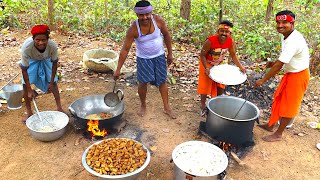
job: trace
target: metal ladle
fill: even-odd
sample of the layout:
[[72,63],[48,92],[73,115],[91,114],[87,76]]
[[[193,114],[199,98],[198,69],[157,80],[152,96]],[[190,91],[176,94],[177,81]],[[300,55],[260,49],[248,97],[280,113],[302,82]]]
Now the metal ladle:
[[[39,112],[38,108],[34,99],[34,97],[32,100],[35,108],[38,116],[41,122],[43,122],[43,120]],[[48,121],[47,121],[46,117],[45,120],[49,125],[51,128],[56,129],[57,129],[53,124]]]
[[233,118],[234,120],[236,118],[238,114],[241,110],[244,105],[247,101],[248,100],[245,100],[241,107],[239,109],[236,114]]
[[[124,96],[124,95],[123,91],[119,89],[115,92],[116,82],[116,80],[114,80],[114,84],[113,91],[108,93],[104,96],[104,101],[107,106],[112,107],[116,106],[118,104],[123,100]],[[120,98],[118,94],[121,93],[120,96]]]
[[12,82],[20,73],[17,74],[11,79],[3,86],[0,88],[1,91],[5,86],[6,86]]
[[[235,119],[245,104],[246,104],[247,100],[248,99],[246,99],[239,109],[236,114],[236,115],[232,118]],[[248,81],[248,77],[246,80],[249,86],[251,86],[251,84],[249,80]],[[252,92],[249,92],[250,95]],[[249,98],[249,95],[248,96]]]

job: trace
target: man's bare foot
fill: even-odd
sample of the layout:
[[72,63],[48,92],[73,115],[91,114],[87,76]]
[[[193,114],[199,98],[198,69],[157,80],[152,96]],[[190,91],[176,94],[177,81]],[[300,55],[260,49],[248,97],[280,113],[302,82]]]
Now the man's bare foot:
[[274,134],[271,135],[263,137],[262,138],[264,141],[269,142],[281,141],[282,137],[278,135]]
[[22,123],[26,123],[26,121],[29,117],[33,115],[34,114],[28,114],[24,116],[21,121]]
[[137,113],[138,116],[143,117],[144,116],[146,111],[146,107],[141,106],[139,111]]
[[267,131],[272,132],[273,132],[273,126],[269,127],[268,124],[262,124],[264,125],[259,125],[257,126]]
[[175,113],[171,110],[164,110],[163,112],[168,115],[171,119],[176,119],[176,117]]

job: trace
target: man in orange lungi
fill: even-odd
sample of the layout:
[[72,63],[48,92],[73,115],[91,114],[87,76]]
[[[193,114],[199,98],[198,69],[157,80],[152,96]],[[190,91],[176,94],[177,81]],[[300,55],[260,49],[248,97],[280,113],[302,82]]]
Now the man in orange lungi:
[[198,93],[201,97],[201,105],[202,115],[204,115],[205,103],[208,94],[212,97],[223,94],[225,86],[214,81],[209,78],[210,68],[221,63],[224,59],[224,55],[228,50],[235,64],[239,67],[241,71],[246,72],[245,68],[241,65],[235,52],[234,43],[231,37],[231,33],[233,25],[230,21],[225,20],[220,22],[217,32],[217,34],[208,37],[203,46],[201,52],[200,57],[199,70]]
[[267,67],[271,67],[270,71],[261,79],[256,81],[255,87],[258,87],[275,75],[283,68],[285,73],[274,95],[273,99],[271,116],[269,120],[268,124],[260,125],[258,126],[268,131],[273,132],[274,125],[280,120],[280,124],[277,130],[271,135],[263,137],[263,140],[270,142],[275,141],[281,141],[283,132],[287,126],[299,112],[300,105],[305,92],[307,88],[310,76],[309,69],[309,50],[306,41],[301,33],[294,29],[295,14],[290,11],[286,10],[276,14],[276,30],[283,35],[282,46],[282,50],[279,59],[274,62],[267,64]]

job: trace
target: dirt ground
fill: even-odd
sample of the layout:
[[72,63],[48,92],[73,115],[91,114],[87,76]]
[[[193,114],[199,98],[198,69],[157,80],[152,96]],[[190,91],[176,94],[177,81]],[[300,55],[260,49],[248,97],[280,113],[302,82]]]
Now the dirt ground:
[[[97,179],[84,169],[81,163],[81,157],[85,149],[94,142],[81,138],[83,136],[74,129],[71,118],[65,135],[58,140],[51,142],[41,142],[32,138],[29,133],[28,128],[20,121],[25,114],[25,106],[17,110],[7,110],[6,104],[2,104],[0,115],[0,179]],[[149,86],[147,97],[147,113],[145,117],[136,116],[136,112],[139,107],[139,99],[137,93],[137,86],[119,82],[119,87],[125,91],[125,110],[124,117],[128,123],[146,131],[154,139],[148,146],[153,147],[153,151],[150,164],[140,177],[140,179],[168,180],[173,179],[173,165],[170,161],[172,151],[178,144],[199,138],[197,134],[200,121],[206,120],[199,116],[199,97],[196,92],[195,84],[188,92],[183,91],[179,85],[169,85],[170,104],[179,117],[173,120],[163,113],[160,94],[157,88]],[[265,142],[260,138],[271,133],[262,130],[255,125],[253,132],[256,145],[242,160],[247,164],[241,167],[231,157],[227,171],[227,179],[250,179],[254,180],[267,179],[320,179],[320,152],[315,146],[320,140],[320,132],[307,126],[306,123],[310,121],[319,121],[319,112],[307,112],[302,108],[301,114],[296,118],[294,126],[290,129],[285,131],[283,140],[279,142]],[[61,99],[64,110],[68,113],[68,106],[77,99],[86,95],[103,94],[112,90],[112,74],[87,74],[82,71],[79,64],[85,51],[89,49],[100,48],[112,49],[119,52],[121,45],[104,39],[92,39],[76,36],[65,36],[57,34],[51,34],[52,39],[59,45],[60,66],[58,70],[62,75],[62,80],[57,84],[61,90]],[[0,86],[4,85],[13,75],[21,71],[17,63],[20,57],[18,49],[23,42],[28,36],[28,31],[14,31],[7,34],[2,34],[0,49]],[[56,109],[52,94],[43,94],[36,99],[40,111],[52,110]],[[317,79],[313,79],[313,83],[309,87],[317,98],[319,98],[319,84]],[[130,59],[134,64],[134,57],[130,54]],[[15,82],[21,83],[21,76]],[[199,140],[208,141],[204,136]],[[319,107],[319,99],[315,105]],[[260,119],[261,122],[268,119]]]

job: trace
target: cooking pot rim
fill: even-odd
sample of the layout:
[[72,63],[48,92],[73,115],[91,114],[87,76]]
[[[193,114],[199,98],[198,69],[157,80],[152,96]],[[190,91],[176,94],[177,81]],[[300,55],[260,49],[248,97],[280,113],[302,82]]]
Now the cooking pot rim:
[[[233,96],[227,96],[223,95],[221,96],[217,96],[210,99],[206,102],[206,106],[209,111],[215,115],[221,118],[232,121],[236,121],[245,122],[255,120],[259,117],[260,113],[260,111],[258,107],[251,102],[247,100],[237,97]],[[248,119],[236,119],[225,117],[216,113],[217,112],[215,112],[211,110],[213,109],[209,108],[209,104],[210,102],[215,100],[216,99],[222,99],[224,98],[228,98],[232,99],[243,100],[243,104],[244,102],[250,104],[252,106],[253,106],[257,113],[255,117]]]
[[[53,115],[54,117],[58,117],[56,116],[59,115],[63,122],[60,125],[59,123],[59,128],[56,129],[52,131],[48,132],[38,131],[40,130],[35,129],[32,125],[33,122],[38,121],[42,123],[40,119],[38,118],[38,114],[34,114],[27,119],[26,121],[26,125],[29,129],[30,130],[34,132],[39,133],[47,134],[56,132],[61,130],[67,126],[70,120],[69,119],[68,115],[62,112],[58,111],[41,111],[43,112],[39,112],[42,116],[46,114]],[[56,128],[57,127],[55,123],[53,124]]]
[[172,152],[172,153],[171,157],[175,165],[182,171],[186,173],[181,166],[181,164],[177,162],[177,157],[178,151],[181,151],[181,149],[188,148],[192,147],[191,146],[199,148],[208,148],[212,150],[211,153],[213,153],[219,156],[221,156],[221,160],[219,166],[220,164],[218,171],[214,174],[215,173],[208,175],[201,175],[188,172],[188,173],[197,177],[212,177],[217,175],[227,169],[228,163],[228,158],[226,154],[218,147],[215,145],[208,142],[195,140],[191,140],[193,141],[187,141],[180,144],[176,146]]
[[[69,109],[70,112],[70,109],[74,111],[73,105],[77,102],[85,98],[97,96],[101,96],[102,98],[106,95],[104,94],[96,94],[92,95],[84,96],[82,97],[77,99],[70,104],[68,109]],[[123,107],[122,111],[115,116],[113,117],[116,117],[123,114],[125,110],[125,107],[124,102],[122,99],[117,106],[122,104]],[[74,115],[79,118],[85,119],[86,120],[90,120],[88,119],[87,119],[84,117],[79,116],[75,111],[75,113]],[[107,119],[100,119],[103,120],[109,120]],[[73,114],[72,111],[71,114]],[[115,107],[110,107],[113,108]]]

